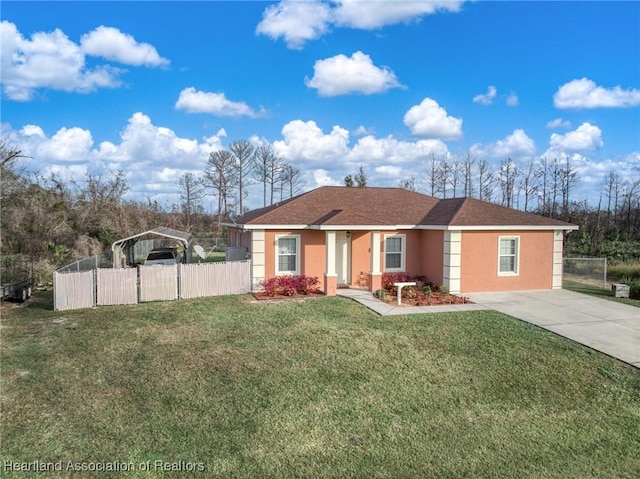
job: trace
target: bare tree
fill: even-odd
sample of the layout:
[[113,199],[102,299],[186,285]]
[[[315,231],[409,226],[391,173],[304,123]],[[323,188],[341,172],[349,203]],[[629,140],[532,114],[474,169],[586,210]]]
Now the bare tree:
[[188,229],[192,226],[192,215],[198,211],[200,205],[200,201],[204,194],[204,190],[202,181],[196,178],[194,174],[190,172],[184,174],[179,178],[178,185],[180,192],[181,208],[185,218],[185,223]]
[[283,192],[286,191],[288,195],[288,199],[296,195],[301,191],[302,181],[302,174],[300,169],[289,164],[284,164],[282,170],[280,177],[281,185],[280,189],[281,195],[281,199],[283,199]]
[[6,139],[0,139],[0,171],[4,171],[5,166],[6,167],[15,160],[19,158],[25,158],[26,156],[22,154],[22,150],[15,146],[10,144]]
[[240,215],[244,213],[244,207],[243,202],[245,194],[244,188],[247,187],[246,180],[252,171],[253,167],[255,148],[252,144],[245,140],[231,142],[229,149],[234,160],[234,167],[236,171],[238,194],[239,210]]
[[222,230],[222,217],[229,212],[229,202],[233,191],[237,186],[238,181],[237,176],[237,171],[233,155],[229,150],[218,150],[210,154],[207,167],[205,173],[205,186],[213,189],[217,198],[217,234],[220,234]]
[[557,217],[558,203],[558,194],[560,189],[561,177],[561,168],[557,159],[550,161],[544,157],[538,161],[539,193],[539,212],[543,215],[551,217]]
[[[640,215],[640,178],[632,178],[627,181],[627,187],[624,193],[623,199],[624,219],[621,223],[623,223],[629,238],[634,237],[638,227],[638,218]],[[635,213],[635,222],[632,218],[634,211]],[[640,171],[640,168],[636,167],[636,170]]]
[[26,188],[27,183],[23,175],[23,171],[19,170],[16,160],[19,158],[25,158],[20,149],[16,147],[9,145],[6,140],[0,140],[0,207],[3,210],[11,204],[18,200],[20,191]]
[[442,161],[439,165],[437,172],[437,192],[441,193],[442,198],[446,199],[447,197],[448,186],[450,182],[450,167],[447,161]]
[[501,203],[503,206],[512,207],[514,206],[514,196],[516,180],[518,172],[518,168],[512,160],[508,158],[501,163],[497,173],[498,181],[502,195],[502,199]]
[[539,187],[538,185],[539,171],[534,161],[530,161],[526,168],[520,170],[519,174],[518,187],[524,194],[524,212],[529,211],[530,203],[537,193]]
[[485,159],[478,161],[478,198],[483,201],[492,202],[495,188],[494,169]]
[[621,197],[626,186],[626,182],[624,178],[620,177],[617,173],[612,171],[605,178],[603,186],[605,191],[605,195],[607,199],[607,217],[608,227],[611,227],[612,223],[615,223],[618,215],[618,205]]
[[468,152],[462,165],[462,178],[464,186],[463,193],[463,197],[469,197],[473,196],[474,191],[474,187],[473,178],[474,178],[473,169],[475,162],[475,158],[474,160],[471,156]]
[[276,185],[280,182],[280,177],[283,171],[284,164],[281,160],[274,152],[270,144],[263,144],[258,147],[255,152],[254,169],[255,176],[263,185],[263,206],[267,206],[267,192],[269,191],[270,204],[274,204],[274,194],[276,189]]
[[403,180],[399,180],[398,184],[400,188],[415,192],[418,190],[416,177],[412,175],[412,176]]
[[571,164],[570,157],[567,156],[564,163],[560,168],[559,174],[560,176],[560,184],[562,200],[562,218],[566,221],[570,220],[569,208],[571,192],[575,184],[579,182],[579,176],[577,171]]
[[457,191],[461,176],[461,165],[459,160],[456,156],[452,161],[448,163],[448,170],[449,174],[447,180],[451,187],[452,193],[452,197],[457,198]]
[[428,192],[429,196],[436,196],[438,192],[438,186],[439,184],[438,179],[440,167],[440,163],[437,159],[434,153],[431,153],[430,157],[428,161],[426,172],[426,180]]

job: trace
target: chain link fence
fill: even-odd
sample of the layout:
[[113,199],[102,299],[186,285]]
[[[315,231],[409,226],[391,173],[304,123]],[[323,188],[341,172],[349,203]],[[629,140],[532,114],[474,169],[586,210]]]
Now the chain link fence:
[[112,251],[106,251],[101,254],[84,258],[57,269],[56,272],[60,273],[64,273],[85,271],[89,271],[101,268],[113,268],[113,255]]
[[564,279],[581,283],[592,284],[608,288],[607,277],[607,258],[585,257],[563,257],[563,269]]

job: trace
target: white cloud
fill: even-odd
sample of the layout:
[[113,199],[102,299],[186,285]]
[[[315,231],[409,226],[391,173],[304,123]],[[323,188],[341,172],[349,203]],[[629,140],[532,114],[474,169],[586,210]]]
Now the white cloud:
[[550,147],[555,150],[572,152],[581,151],[594,151],[600,149],[603,145],[602,136],[602,132],[600,128],[587,122],[585,122],[575,130],[564,135],[560,135],[555,133],[551,135],[550,142]]
[[98,172],[122,170],[127,171],[127,180],[131,186],[131,195],[141,200],[147,196],[167,198],[177,197],[177,183],[179,176],[188,171],[199,173],[204,170],[209,153],[222,148],[223,129],[216,135],[199,140],[180,137],[170,128],[154,125],[147,115],[137,112],[129,120],[117,142],[103,141],[95,145],[91,131],[76,127],[63,127],[49,137],[38,125],[26,125],[18,130],[13,130],[9,124],[2,124],[0,134],[11,142],[20,146],[26,156],[32,157],[28,162],[30,169],[41,171],[45,176],[53,171],[65,178],[78,178],[74,174],[84,175],[85,171]]
[[3,20],[0,24],[1,81],[4,94],[13,101],[31,101],[38,90],[44,88],[68,92],[88,93],[99,88],[115,88],[121,85],[120,76],[124,70],[108,65],[100,65],[90,68],[86,65],[86,55],[94,55],[132,65],[162,66],[168,64],[167,60],[160,57],[154,47],[145,43],[138,43],[130,36],[110,27],[101,27],[82,37],[82,44],[78,45],[69,39],[66,34],[59,29],[49,32],[35,32],[28,40],[19,32],[15,24]]
[[514,92],[511,92],[507,97],[506,102],[507,106],[512,107],[518,106],[519,104],[519,99],[518,95]]
[[518,159],[529,159],[534,156],[536,151],[535,142],[521,129],[516,129],[509,135],[503,139],[493,143],[483,145],[481,144],[475,144],[471,146],[470,151],[471,155],[477,157],[482,158],[486,157],[498,160],[507,158]]
[[267,7],[263,13],[263,17],[256,29],[256,34],[263,34],[275,39],[283,37],[289,48],[301,49],[306,41],[317,39],[325,34],[334,26],[369,30],[399,23],[407,23],[420,20],[423,16],[443,11],[458,12],[465,0],[432,0],[390,1],[336,0],[329,2],[314,0],[305,1],[282,0],[279,4]]
[[155,47],[147,43],[140,43],[135,40],[133,36],[123,33],[117,28],[103,26],[99,26],[94,30],[82,36],[80,42],[82,51],[89,55],[94,56],[101,57],[107,60],[114,61],[128,65],[157,67],[169,65],[169,60],[161,57],[158,53]]
[[314,169],[313,172],[313,179],[314,183],[312,186],[313,188],[317,187],[326,186],[339,186],[344,184],[338,181],[331,177],[325,169]]
[[458,12],[463,2],[455,0],[424,0],[402,1],[383,1],[337,0],[334,15],[336,25],[368,30],[380,28],[388,25],[418,21],[421,17],[441,11],[447,11]]
[[118,77],[120,70],[104,65],[89,70],[85,64],[85,57],[78,45],[71,41],[61,30],[57,29],[52,32],[38,32],[33,34],[30,40],[24,38],[13,23],[3,20],[0,24],[0,36],[2,83],[3,91],[8,98],[18,101],[30,101],[38,88],[47,88],[70,92],[74,91],[84,93],[100,88],[113,88],[121,85]]
[[462,138],[462,119],[449,116],[445,109],[441,107],[435,100],[429,98],[425,98],[420,105],[413,106],[407,112],[404,117],[404,122],[410,129],[413,134],[417,136],[428,137],[445,140],[456,140]]
[[45,137],[44,130],[43,132],[42,128],[36,125],[26,125],[20,130],[20,134],[24,136],[33,136],[43,138]]
[[562,118],[557,118],[547,123],[546,127],[550,129],[557,128],[570,128],[571,126],[571,122],[567,120],[563,120]]
[[479,94],[474,97],[473,100],[474,103],[478,103],[486,105],[492,104],[494,99],[496,98],[497,93],[497,89],[493,86],[489,86],[487,93],[483,94]]
[[174,107],[179,110],[183,110],[189,113],[207,113],[218,116],[228,116],[235,117],[246,116],[252,118],[263,116],[266,112],[262,109],[256,111],[243,102],[236,102],[228,100],[224,93],[217,93],[198,91],[193,86],[182,90]]
[[283,37],[289,48],[296,49],[302,48],[306,41],[319,38],[327,32],[331,15],[331,10],[328,4],[313,0],[306,1],[284,0],[278,4],[267,7],[263,13],[263,18],[256,28],[256,33],[266,35],[274,39]]
[[381,93],[393,88],[397,88],[402,86],[392,71],[386,67],[379,67],[374,65],[369,55],[357,50],[350,58],[342,54],[322,60],[315,61],[314,74],[311,79],[305,79],[305,84],[310,88],[316,88],[320,96],[335,96],[355,93],[368,94]]
[[66,128],[62,127],[49,141],[42,142],[38,153],[43,155],[49,158],[53,161],[70,162],[85,162],[89,158],[93,144],[93,139],[90,131],[78,127]]
[[361,125],[352,133],[356,136],[361,136],[373,134],[375,133],[375,128],[367,127],[363,126],[365,125]]
[[349,131],[335,125],[329,134],[325,134],[314,121],[293,120],[282,127],[283,140],[273,142],[274,149],[278,155],[287,160],[293,160],[317,162],[330,162],[344,157],[348,153]]
[[375,168],[375,172],[381,175],[388,176],[396,178],[400,176],[402,170],[400,167],[387,165],[383,165]]
[[595,85],[595,81],[585,78],[573,80],[561,86],[554,95],[554,106],[557,108],[567,109],[602,108],[612,108],[616,107],[625,108],[632,107],[640,105],[640,90],[632,88],[625,90],[618,86],[609,89]]
[[388,164],[407,164],[418,162],[432,154],[432,153],[439,157],[446,157],[449,153],[446,144],[437,139],[421,140],[414,142],[401,141],[391,136],[383,138],[375,138],[372,134],[365,137],[360,138],[347,157],[348,161],[353,164],[367,163],[369,164],[377,162]]

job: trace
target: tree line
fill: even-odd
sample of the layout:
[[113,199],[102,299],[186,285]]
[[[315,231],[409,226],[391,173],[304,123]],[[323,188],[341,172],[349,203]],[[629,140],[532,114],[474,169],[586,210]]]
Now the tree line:
[[[58,266],[85,257],[101,253],[118,239],[159,226],[165,226],[185,231],[201,237],[220,237],[225,234],[222,225],[232,212],[245,212],[249,187],[253,193],[261,186],[263,206],[268,206],[302,192],[301,171],[278,156],[269,144],[255,145],[245,140],[234,141],[228,147],[211,153],[201,174],[187,173],[176,179],[180,194],[177,203],[163,207],[151,198],[143,201],[125,199],[129,188],[124,171],[110,172],[102,175],[88,174],[72,181],[54,174],[27,173],[21,162],[25,161],[20,149],[0,139],[0,253],[22,253],[37,258],[43,258]],[[579,224],[581,230],[570,235],[570,243],[580,246],[581,254],[599,254],[605,241],[640,241],[640,174],[624,177],[614,171],[609,172],[600,185],[598,198],[578,199],[576,193],[581,177],[569,158],[555,159],[539,158],[520,166],[508,158],[495,167],[483,159],[477,160],[469,156],[442,159],[431,154],[416,171],[416,175],[401,181],[399,186],[442,198],[468,196]],[[346,186],[367,187],[368,179],[362,165],[356,173],[343,178]],[[213,199],[212,211],[206,211],[202,203],[207,196]]]
[[600,246],[606,240],[629,241],[640,241],[640,166],[634,167],[632,176],[624,177],[615,171],[609,171],[599,186],[598,198],[577,198],[576,192],[581,179],[579,172],[569,156],[551,159],[544,157],[533,159],[520,166],[509,157],[495,166],[484,159],[477,160],[469,154],[463,157],[439,158],[432,153],[418,174],[402,180],[398,184],[404,188],[416,191],[421,190],[429,195],[441,198],[472,197],[580,225],[580,231],[572,235],[571,240],[583,244],[580,253],[595,255],[600,253]]
[[198,178],[190,172],[182,176],[179,184],[181,192],[181,203],[184,209],[188,210],[207,194],[212,195],[217,201],[215,215],[217,219],[216,232],[221,235],[223,218],[232,211],[242,214],[246,212],[245,201],[248,187],[257,182],[262,184],[263,200],[263,207],[269,206],[278,201],[292,197],[301,192],[302,183],[301,170],[286,162],[274,152],[273,148],[268,142],[256,146],[245,139],[231,142],[228,149],[223,149],[210,153],[205,171],[202,177]]

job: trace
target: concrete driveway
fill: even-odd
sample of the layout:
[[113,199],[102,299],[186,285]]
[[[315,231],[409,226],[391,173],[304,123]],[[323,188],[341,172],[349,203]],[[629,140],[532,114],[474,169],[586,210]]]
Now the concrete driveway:
[[474,303],[504,313],[553,332],[640,368],[640,308],[565,290],[536,291],[464,294]]

